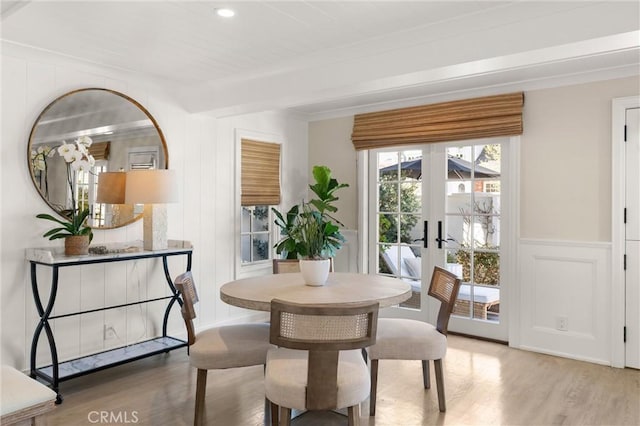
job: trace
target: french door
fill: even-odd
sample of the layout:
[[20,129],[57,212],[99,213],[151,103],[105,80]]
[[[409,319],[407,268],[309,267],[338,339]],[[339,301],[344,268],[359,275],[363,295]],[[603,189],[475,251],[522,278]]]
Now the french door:
[[445,267],[460,277],[463,282],[448,330],[500,340],[507,340],[505,283],[503,279],[505,252],[502,242],[507,237],[505,223],[505,197],[501,189],[507,184],[505,174],[509,149],[508,138],[493,138],[457,143],[446,143],[371,151],[369,160],[370,192],[369,218],[370,226],[369,270],[382,275],[396,276],[411,284],[413,290],[411,299],[386,313],[391,316],[405,317],[434,322],[440,303],[427,296],[433,266]]

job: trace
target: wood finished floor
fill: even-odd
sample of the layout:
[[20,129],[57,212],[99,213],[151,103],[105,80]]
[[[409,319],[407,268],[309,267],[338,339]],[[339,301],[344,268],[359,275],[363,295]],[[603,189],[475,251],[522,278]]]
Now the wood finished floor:
[[[423,390],[419,361],[380,361],[377,413],[375,417],[368,417],[368,401],[362,404],[361,425],[393,426],[442,425],[640,425],[640,370],[619,369],[512,349],[503,345],[456,336],[449,336],[449,351],[445,360],[445,378],[448,410],[445,414],[438,411],[435,381],[431,390]],[[195,389],[195,370],[190,367],[185,351],[175,351],[167,355],[161,355],[65,382],[60,387],[65,399],[43,423],[49,425],[131,424],[180,426],[192,425]],[[206,405],[207,425],[244,426],[264,425],[263,371],[261,367],[244,368],[209,372]],[[294,420],[294,425],[346,425],[346,419],[330,413],[312,418],[303,416]]]

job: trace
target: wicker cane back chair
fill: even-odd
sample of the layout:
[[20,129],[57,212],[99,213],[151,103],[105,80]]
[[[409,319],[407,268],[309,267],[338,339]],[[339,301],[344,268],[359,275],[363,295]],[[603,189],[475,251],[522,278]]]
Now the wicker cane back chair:
[[295,259],[273,259],[273,274],[288,273],[296,273],[300,272],[299,260]]
[[378,307],[378,303],[318,305],[300,305],[273,299],[271,303],[271,329],[270,342],[279,347],[269,350],[265,378],[266,397],[271,402],[272,424],[277,426],[281,417],[282,425],[290,425],[291,409],[326,410],[348,407],[350,425],[355,424],[359,416],[359,404],[368,397],[370,385],[368,370],[360,350],[375,342]]
[[436,327],[425,322],[408,319],[392,318],[379,319],[378,332],[376,344],[368,348],[368,352],[371,359],[371,380],[370,415],[375,416],[377,385],[378,361],[382,359],[411,360],[422,360],[423,382],[425,389],[430,389],[429,365],[428,361],[433,359],[438,394],[439,408],[441,412],[446,411],[442,360],[446,354],[447,344],[446,338],[449,320],[460,286],[460,280],[455,274],[435,266],[429,289],[428,294],[441,302],[437,318]]
[[[290,273],[297,273],[301,272],[299,263],[299,259],[273,259],[273,274]],[[330,272],[334,272],[334,262],[333,258],[330,258]]]
[[197,369],[196,392],[194,425],[198,426],[204,424],[204,414],[206,383],[208,370],[264,365],[266,361],[266,354],[271,346],[269,342],[269,324],[263,323],[250,323],[216,327],[204,330],[196,334],[193,321],[196,317],[194,304],[198,302],[197,292],[191,272],[187,272],[178,276],[175,280],[175,285],[183,298],[182,315],[188,332],[189,354],[190,364]]

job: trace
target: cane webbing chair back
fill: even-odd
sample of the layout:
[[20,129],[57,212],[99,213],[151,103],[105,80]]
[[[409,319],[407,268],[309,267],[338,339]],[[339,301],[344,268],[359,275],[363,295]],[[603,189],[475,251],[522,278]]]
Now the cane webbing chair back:
[[308,360],[306,390],[306,410],[327,410],[344,407],[337,407],[339,351],[344,350],[360,349],[375,343],[379,303],[363,303],[320,305],[301,305],[274,299],[271,303],[271,327],[270,342],[278,347],[308,351]]
[[[301,272],[300,268],[299,259],[272,259],[273,267],[273,274],[290,273],[297,273]],[[330,272],[334,272],[334,259],[330,257]]]
[[189,346],[195,342],[195,331],[193,321],[196,317],[196,314],[194,306],[199,300],[191,271],[188,271],[176,277],[174,284],[182,296],[183,304],[181,310],[183,318],[184,319],[188,334],[188,340]]
[[375,344],[376,328],[379,303],[365,303],[321,305],[305,305],[292,303],[274,299],[271,303],[271,333],[270,340],[272,344],[292,349],[311,350],[344,350],[357,349]]
[[290,273],[299,273],[300,271],[299,260],[295,259],[273,259],[273,274]]
[[435,266],[433,272],[428,294],[441,302],[440,308],[438,314],[436,327],[438,331],[445,335],[447,334],[448,324],[458,293],[461,281],[456,275],[445,269]]

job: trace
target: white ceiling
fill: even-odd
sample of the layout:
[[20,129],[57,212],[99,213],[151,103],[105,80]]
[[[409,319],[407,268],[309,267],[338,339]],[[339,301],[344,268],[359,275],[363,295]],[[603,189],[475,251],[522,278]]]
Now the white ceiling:
[[[640,75],[640,3],[636,1],[385,1],[103,1],[2,1],[1,37],[6,44],[32,47],[155,79],[187,110],[225,115],[269,109],[288,108],[312,119],[388,107],[396,104],[457,96],[461,91],[500,92],[539,85],[615,76]],[[215,16],[214,7],[229,6],[237,13],[231,20]]]

